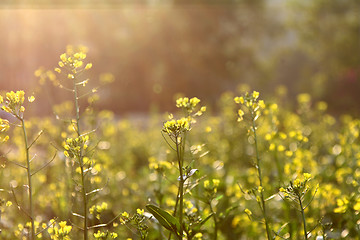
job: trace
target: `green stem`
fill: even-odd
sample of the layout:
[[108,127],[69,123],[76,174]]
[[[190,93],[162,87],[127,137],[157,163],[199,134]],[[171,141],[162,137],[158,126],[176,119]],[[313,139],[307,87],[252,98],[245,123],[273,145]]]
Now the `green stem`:
[[[159,207],[162,208],[162,202],[163,198],[162,189],[162,177],[163,177],[161,173],[160,175],[158,171],[159,183],[159,184],[157,196],[159,204]],[[163,230],[160,224],[159,225],[159,234],[162,238],[163,234]]]
[[[257,165],[256,167],[258,171],[258,174],[260,186],[263,190],[262,177],[260,163],[260,158],[258,148],[257,136],[256,131],[255,117],[253,112],[251,112],[253,121],[252,120],[252,125],[254,134],[254,138],[256,155]],[[263,192],[262,190],[260,193],[262,209],[264,220],[266,228],[267,236],[268,240],[271,240],[271,233],[267,216],[266,211],[266,207]]]
[[[275,148],[274,154],[274,158],[276,163],[279,179],[280,183],[283,183],[284,179],[283,168],[282,169],[283,164],[280,161],[277,150]],[[292,215],[290,206],[287,204],[283,204],[284,212],[285,210],[286,214],[287,222],[289,222],[289,235],[290,233],[289,239],[292,239],[293,232],[293,228],[292,221],[290,220]]]
[[301,210],[303,224],[304,232],[305,240],[309,239],[308,238],[307,236],[306,221],[304,211],[303,205],[302,204],[301,197],[302,196],[298,195],[299,202]]
[[218,226],[217,222],[218,223],[216,214],[213,209],[211,202],[211,200],[209,200],[208,205],[209,203],[211,213],[213,214],[214,223],[215,227],[214,232],[214,240],[217,240],[218,230]]
[[29,193],[29,213],[31,224],[31,240],[35,240],[35,236],[34,217],[33,201],[32,196],[32,188],[31,169],[29,153],[29,148],[27,134],[25,126],[25,123],[23,118],[20,118],[22,125],[22,127],[24,138],[26,156],[27,168],[28,187]]
[[[180,235],[179,239],[182,239],[183,233],[183,190],[184,184],[183,171],[182,166],[183,168],[183,160],[181,156],[181,151],[179,147],[179,144],[183,144],[183,142],[179,143],[178,138],[177,136],[176,138],[176,146],[178,162],[180,176],[179,185],[179,213],[180,231]],[[183,141],[183,140],[184,139],[180,140]]]
[[82,191],[83,203],[84,209],[83,207],[84,215],[84,240],[87,240],[88,238],[88,222],[87,205],[87,198],[86,194],[85,181],[84,170],[83,165],[82,156],[80,156],[81,170],[81,175]]
[[[88,240],[88,216],[87,207],[88,201],[87,203],[86,186],[84,170],[83,153],[82,155],[83,149],[81,145],[80,155],[78,158],[79,163],[81,171],[81,178],[82,190],[81,188],[83,201],[84,223],[84,240]],[[74,95],[76,114],[76,129],[78,137],[82,136],[81,135],[80,126],[80,115],[78,99],[78,94],[76,82],[76,78],[74,78]]]

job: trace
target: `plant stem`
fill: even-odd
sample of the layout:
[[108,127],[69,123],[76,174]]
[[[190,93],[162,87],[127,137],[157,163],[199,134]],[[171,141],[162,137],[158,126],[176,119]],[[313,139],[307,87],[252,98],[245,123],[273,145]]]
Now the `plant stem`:
[[211,213],[213,213],[214,225],[215,225],[214,234],[214,240],[217,240],[218,230],[217,218],[216,214],[213,209],[211,202],[211,200],[209,200],[208,205],[209,203]]
[[[84,222],[84,240],[88,240],[88,223],[87,202],[86,187],[84,170],[83,153],[82,155],[83,150],[83,146],[81,146],[80,155],[78,158],[79,163],[81,171],[81,178],[82,190],[81,188],[82,194],[83,202]],[[76,78],[74,78],[74,95],[76,114],[76,129],[78,137],[82,136],[81,135],[80,126],[80,115],[78,99],[78,94],[76,82]]]
[[80,158],[81,168],[81,178],[82,188],[82,192],[84,211],[84,240],[87,240],[88,238],[88,225],[87,220],[88,222],[87,205],[87,198],[86,194],[85,181],[84,170],[83,166],[82,155]]
[[[284,182],[284,178],[283,167],[282,169],[283,164],[281,163],[277,153],[278,153],[276,149],[274,152],[274,158],[276,163],[278,174],[279,179],[280,183],[282,183]],[[288,233],[290,234],[289,239],[292,239],[293,231],[293,227],[292,223],[291,218],[292,215],[290,206],[288,204],[284,204],[283,207],[283,208],[286,213],[287,222],[289,222],[289,229]]]
[[24,142],[26,155],[27,169],[28,188],[29,194],[29,213],[31,224],[31,240],[35,240],[35,236],[34,217],[33,203],[32,194],[32,188],[31,169],[29,153],[29,148],[27,136],[24,119],[21,117],[18,118],[22,121],[21,122],[24,138]]
[[[258,171],[258,174],[260,186],[263,190],[262,177],[260,164],[260,160],[258,146],[256,130],[255,117],[253,112],[251,112],[252,118],[252,126],[254,134],[254,138],[256,155],[257,165],[256,167]],[[267,236],[268,240],[271,240],[271,233],[267,216],[266,211],[266,207],[264,198],[263,193],[263,191],[260,192],[262,209],[265,224],[266,228]]]
[[183,190],[184,184],[183,169],[183,160],[181,155],[181,151],[178,144],[183,144],[183,140],[182,138],[180,143],[178,137],[176,137],[176,146],[178,162],[180,176],[179,185],[179,201],[180,199],[179,206],[179,213],[180,231],[180,235],[179,239],[182,239],[183,233]]
[[305,240],[309,239],[308,238],[307,236],[306,221],[304,211],[303,205],[302,204],[301,197],[302,196],[298,195],[299,202],[301,210],[303,224],[304,232]]

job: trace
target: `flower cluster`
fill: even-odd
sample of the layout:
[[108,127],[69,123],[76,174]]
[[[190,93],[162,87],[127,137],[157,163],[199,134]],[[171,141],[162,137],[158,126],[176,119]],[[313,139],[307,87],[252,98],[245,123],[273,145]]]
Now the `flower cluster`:
[[211,181],[209,180],[205,180],[203,184],[206,191],[212,194],[217,192],[217,189],[220,183],[220,180],[218,179],[212,179]]
[[51,220],[52,225],[53,226],[48,229],[48,233],[50,234],[51,239],[58,240],[70,240],[70,239],[69,235],[72,229],[72,226],[69,225],[68,226],[66,221],[61,221],[58,225],[54,224],[54,220]]
[[94,214],[97,219],[100,219],[100,214],[105,210],[107,210],[108,206],[109,205],[105,202],[102,202],[101,205],[93,205],[89,210],[90,214]]
[[132,216],[130,216],[127,212],[123,212],[120,218],[120,223],[123,225],[128,224],[133,227],[139,232],[141,239],[146,239],[146,238],[148,234],[148,229],[149,227],[144,223],[147,218],[144,215],[144,210],[142,209],[137,209],[137,212]]
[[118,234],[114,232],[110,232],[106,231],[107,232],[102,232],[99,230],[95,233],[94,234],[95,239],[104,240],[108,239],[109,236],[112,239],[116,239],[118,236]]
[[172,166],[170,162],[161,160],[157,161],[155,157],[151,157],[147,160],[149,161],[149,169],[153,169],[159,172],[162,172],[166,170],[167,169],[171,169]]
[[[4,133],[10,128],[9,121],[5,119],[1,119],[0,117],[0,133]],[[1,134],[0,136],[0,143],[2,143],[8,141],[9,137],[8,135],[2,136]]]
[[[74,74],[81,72],[88,69],[92,68],[92,63],[87,63],[85,67],[83,67],[85,58],[86,58],[87,48],[82,46],[78,47],[78,49],[74,49],[72,46],[68,46],[67,49],[66,53],[61,54],[60,57],[60,61],[58,62],[59,68],[55,68],[54,70],[59,73],[61,73],[63,69],[65,69],[67,74],[68,79],[73,79],[75,78]],[[83,86],[84,85],[88,82],[83,82]]]
[[[176,107],[184,110],[187,116],[194,112],[197,106],[200,102],[200,99],[194,97],[190,99],[187,97],[183,97],[185,98],[180,98],[176,100]],[[206,108],[207,107],[203,106],[195,114],[195,116],[199,116],[203,114],[206,110]]]
[[86,148],[88,147],[87,143],[89,139],[89,136],[87,135],[83,136],[81,136],[77,138],[67,138],[64,144],[65,152],[64,150],[64,155],[67,157],[80,157],[82,154],[82,150],[88,149]]
[[[26,222],[26,224],[25,225],[21,224],[21,223],[17,225],[17,229],[14,231],[14,235],[18,238],[16,239],[25,239],[25,236],[28,236],[31,228],[31,222]],[[41,227],[44,229],[48,228],[47,227],[46,223],[43,223],[41,226],[40,223],[38,221],[34,221],[34,229],[37,231],[39,231],[39,234],[37,234],[38,239],[42,239],[43,236],[41,232]],[[8,205],[8,201],[6,204]]]
[[190,122],[189,118],[182,118],[177,120],[173,119],[168,121],[163,124],[163,128],[162,131],[168,134],[168,135],[176,138],[180,136],[180,134],[184,133],[185,132],[190,131]]
[[35,71],[34,74],[38,79],[39,77],[39,83],[40,85],[44,85],[48,79],[54,86],[61,86],[61,85],[59,81],[56,77],[56,75],[53,71],[49,70],[45,70],[45,68],[43,67],[41,67]]
[[[0,109],[12,115],[18,119],[23,121],[23,114],[25,110],[24,104],[25,98],[25,92],[21,90],[22,91],[15,91],[17,92],[11,91],[6,93],[4,97],[0,95],[0,105],[2,105]],[[9,130],[10,126],[10,124],[8,120],[0,118],[0,143],[2,143],[8,141],[9,137],[8,135],[2,136],[5,132]],[[33,102],[36,98],[34,96],[30,96],[28,99],[29,102]]]
[[[246,107],[251,115],[251,119],[255,121],[257,120],[257,119],[261,114],[260,110],[265,108],[265,105],[263,100],[259,100],[259,92],[255,91],[252,92],[254,93],[250,94],[248,92],[243,96],[234,98],[235,103],[240,104]],[[245,114],[245,113],[242,109],[238,109],[238,121],[242,121]]]
[[[25,99],[25,92],[21,90],[22,91],[15,91],[7,92],[5,96],[5,102],[3,97],[1,95],[0,98],[0,104],[4,105],[0,108],[4,111],[11,114],[20,119],[22,118],[22,115],[25,110],[25,107],[23,106]],[[36,97],[32,96],[28,98],[28,102],[32,102],[36,99],[34,98]]]
[[308,192],[310,188],[311,187],[307,184],[311,179],[311,174],[307,173],[304,173],[302,179],[297,178],[292,182],[291,180],[289,185],[285,188],[282,187],[278,190],[282,193],[285,198],[293,201],[299,204],[301,203],[298,201],[302,201]]

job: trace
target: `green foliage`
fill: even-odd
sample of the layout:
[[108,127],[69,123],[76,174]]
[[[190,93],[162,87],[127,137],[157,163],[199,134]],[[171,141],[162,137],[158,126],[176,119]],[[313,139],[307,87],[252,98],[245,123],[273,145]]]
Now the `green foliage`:
[[158,220],[161,225],[167,229],[172,232],[177,236],[181,235],[180,234],[180,230],[181,230],[179,221],[174,217],[167,212],[153,205],[149,204],[150,205],[146,205],[146,209]]
[[[207,108],[198,106],[199,98],[179,98],[176,104],[180,111],[173,114],[167,122],[162,121],[169,115],[155,114],[136,118],[132,116],[119,118],[109,111],[97,111],[85,102],[68,102],[54,107],[55,117],[25,119],[24,95],[21,91],[2,95],[1,103],[5,112],[12,113],[16,117],[1,121],[1,133],[7,141],[1,141],[0,200],[2,239],[27,239],[33,231],[36,239],[83,239],[85,227],[89,238],[106,239],[168,239],[171,231],[171,239],[266,239],[266,228],[274,238],[301,239],[321,236],[325,239],[355,239],[359,235],[360,207],[359,183],[360,179],[360,120],[349,115],[336,118],[327,113],[327,103],[314,101],[309,93],[297,96],[297,105],[295,109],[288,108],[283,87],[271,99],[259,100],[259,92],[234,97],[241,93],[227,92],[218,100],[220,112],[203,114]],[[26,215],[30,208],[28,191],[24,191],[24,185],[28,188],[28,179],[22,171],[27,163],[31,164],[33,218]],[[73,78],[66,73],[62,83],[54,81],[58,86],[73,83]],[[62,63],[83,65],[63,55]],[[30,142],[24,147],[24,128]],[[78,87],[83,87],[84,80],[78,79]],[[79,95],[85,97],[93,97],[91,90],[89,95]],[[33,102],[34,98],[29,96],[28,101]]]

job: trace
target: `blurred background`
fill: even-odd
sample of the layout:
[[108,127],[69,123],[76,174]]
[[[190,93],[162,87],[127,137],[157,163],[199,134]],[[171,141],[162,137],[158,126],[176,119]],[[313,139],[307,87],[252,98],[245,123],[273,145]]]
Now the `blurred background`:
[[46,85],[39,89],[39,80],[33,74],[41,65],[46,69],[55,69],[61,53],[65,52],[67,45],[83,45],[89,48],[88,59],[93,65],[90,78],[93,86],[97,85],[98,80],[110,73],[115,82],[100,90],[99,108],[112,110],[118,113],[147,112],[153,109],[169,112],[174,104],[174,95],[179,93],[200,98],[215,110],[217,101],[223,92],[236,89],[239,84],[246,83],[266,97],[272,95],[279,85],[287,86],[289,102],[293,101],[298,93],[309,92],[314,99],[328,101],[329,109],[334,114],[349,112],[360,114],[360,0],[286,0],[168,0],[164,1],[148,0],[126,1],[104,0],[71,1],[29,0],[25,1],[3,0],[0,6],[0,90],[24,90],[37,95],[37,114],[50,114],[51,108],[45,95],[51,95],[52,100],[62,99],[62,91]]

